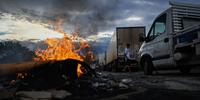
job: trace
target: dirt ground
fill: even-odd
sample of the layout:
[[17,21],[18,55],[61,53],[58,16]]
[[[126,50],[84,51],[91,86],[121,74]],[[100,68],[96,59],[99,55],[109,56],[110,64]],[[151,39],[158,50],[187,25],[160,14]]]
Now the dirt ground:
[[[159,71],[150,76],[144,75],[142,71],[132,72],[116,72],[118,73],[110,72],[100,72],[101,76],[102,76],[101,80],[95,78],[95,83],[92,83],[93,88],[92,89],[91,84],[89,84],[89,89],[86,84],[86,87],[76,88],[80,90],[73,90],[76,92],[69,91],[64,89],[60,90],[54,89],[55,93],[59,95],[60,99],[58,100],[83,100],[81,99],[88,100],[200,100],[200,67],[192,70],[191,73],[186,75],[182,74],[177,70],[165,70]],[[30,98],[31,97],[40,94],[39,96],[42,97],[47,97],[51,98],[54,93],[50,90],[40,91],[34,91],[30,90],[23,92],[25,91],[19,91],[15,94],[15,88],[9,88],[7,85],[9,91],[7,92],[2,91],[6,89],[8,89],[3,87],[6,85],[0,84],[0,96],[0,100],[3,98],[11,96],[13,97],[3,100],[15,100],[15,96],[20,97],[23,97],[25,93],[27,95],[26,96],[31,94]],[[59,94],[68,95],[61,98]],[[78,93],[83,93],[83,95],[76,94],[72,94],[77,92]],[[20,93],[24,93],[23,96],[22,95],[18,96],[16,96]],[[96,91],[94,91],[94,86],[97,91],[97,93],[92,93]],[[0,83],[4,83],[2,79],[1,79]],[[103,76],[105,76],[108,78],[103,78]],[[34,99],[29,99],[32,100],[36,100]],[[43,93],[42,95],[39,93]]]
[[148,76],[144,75],[142,71],[137,72],[121,73],[102,72],[102,73],[107,74],[113,75],[115,78],[123,80],[124,79],[129,80],[131,85],[131,88],[133,88],[133,91],[126,93],[114,96],[115,97],[106,98],[107,99],[106,100],[200,100],[200,68],[196,68],[192,70],[190,74],[186,75],[181,74],[178,70],[172,70],[158,71],[158,73]]

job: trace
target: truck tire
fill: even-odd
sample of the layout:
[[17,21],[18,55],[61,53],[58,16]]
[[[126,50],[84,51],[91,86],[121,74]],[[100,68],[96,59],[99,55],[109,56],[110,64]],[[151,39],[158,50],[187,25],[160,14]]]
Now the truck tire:
[[191,70],[191,67],[187,66],[183,66],[179,67],[180,72],[184,74],[189,74]]
[[152,75],[153,71],[153,64],[150,58],[145,58],[143,62],[142,61],[142,66],[144,70],[144,74],[147,75]]

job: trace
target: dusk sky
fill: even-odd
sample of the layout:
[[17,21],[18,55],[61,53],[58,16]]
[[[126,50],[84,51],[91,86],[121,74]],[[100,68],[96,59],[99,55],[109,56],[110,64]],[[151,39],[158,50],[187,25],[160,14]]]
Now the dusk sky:
[[[49,24],[45,23],[39,24],[24,20],[23,18],[22,23],[20,18],[32,16],[30,19],[37,20],[42,20],[46,19],[49,20],[53,20],[57,17],[61,17],[65,21],[62,25],[65,30],[70,33],[74,31],[78,27],[79,31],[82,36],[89,37],[93,37],[97,35],[99,37],[109,36],[114,33],[116,27],[127,27],[142,26],[146,26],[147,30],[153,21],[156,16],[163,11],[170,7],[169,0],[0,0],[0,7],[1,17],[4,13],[8,14],[0,18],[0,39],[9,37],[16,38],[21,36],[21,38],[38,39],[46,39],[43,37],[50,37],[55,36],[53,35],[49,36],[49,33],[55,33],[53,31],[43,28],[43,24]],[[181,2],[195,4],[200,4],[200,0],[174,0],[172,1]],[[41,35],[46,32],[48,36]],[[55,35],[59,37],[61,35]]]

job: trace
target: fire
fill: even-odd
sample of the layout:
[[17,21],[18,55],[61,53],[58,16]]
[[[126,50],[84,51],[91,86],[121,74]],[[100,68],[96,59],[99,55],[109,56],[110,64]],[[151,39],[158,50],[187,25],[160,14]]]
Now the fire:
[[[63,38],[50,38],[45,40],[44,43],[48,45],[47,49],[44,50],[38,49],[35,51],[36,57],[34,60],[39,61],[56,61],[68,59],[74,59],[82,61],[86,58],[87,54],[86,56],[80,54],[81,50],[89,47],[89,45],[86,40],[78,36],[78,33],[75,32],[70,35],[65,32],[60,26],[62,22],[62,20],[58,20],[57,27],[54,29],[58,32],[64,34],[63,37]],[[82,74],[84,74],[83,70],[81,69],[81,65],[78,65],[77,68],[77,74],[79,78]]]
[[80,64],[78,64],[77,69],[77,73],[78,77],[79,77],[84,74],[82,67]]
[[73,42],[71,38],[66,35],[64,35],[64,37],[60,39],[53,38],[51,39],[46,39],[44,42],[48,45],[47,49],[43,50],[38,49],[35,53],[37,57],[35,60],[44,61],[49,61],[54,60],[52,61],[61,60],[70,59],[74,59],[78,60],[83,61],[83,59],[78,53],[74,45],[73,46]]
[[17,73],[17,79],[23,79],[28,76],[28,73]]

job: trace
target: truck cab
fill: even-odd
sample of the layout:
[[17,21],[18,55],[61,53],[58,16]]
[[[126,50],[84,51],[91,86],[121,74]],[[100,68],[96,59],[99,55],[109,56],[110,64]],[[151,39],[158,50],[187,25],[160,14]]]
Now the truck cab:
[[[172,6],[158,16],[157,16],[149,30],[145,38],[140,38],[144,41],[138,53],[140,65],[144,70],[144,74],[152,74],[152,73],[154,69],[167,68],[180,68],[181,72],[185,72],[185,73],[190,71],[191,67],[187,67],[189,66],[198,65],[198,63],[192,63],[184,64],[183,60],[189,58],[189,53],[187,54],[187,52],[192,52],[193,50],[196,51],[194,55],[193,53],[192,55],[199,56],[196,52],[200,51],[199,50],[197,45],[199,44],[198,36],[200,35],[199,33],[200,27],[199,29],[200,19],[200,5],[182,4],[184,3],[169,2]],[[182,44],[186,45],[180,48],[176,48],[178,44]],[[196,62],[200,62],[197,57],[192,61],[196,60]],[[195,47],[194,48],[189,48],[190,44]],[[187,38],[191,38],[189,37],[193,37],[190,42]],[[198,41],[194,43],[194,40]],[[186,41],[184,42],[179,42],[181,41]],[[185,55],[188,55],[187,58]],[[188,59],[188,61],[190,60],[192,59]]]

